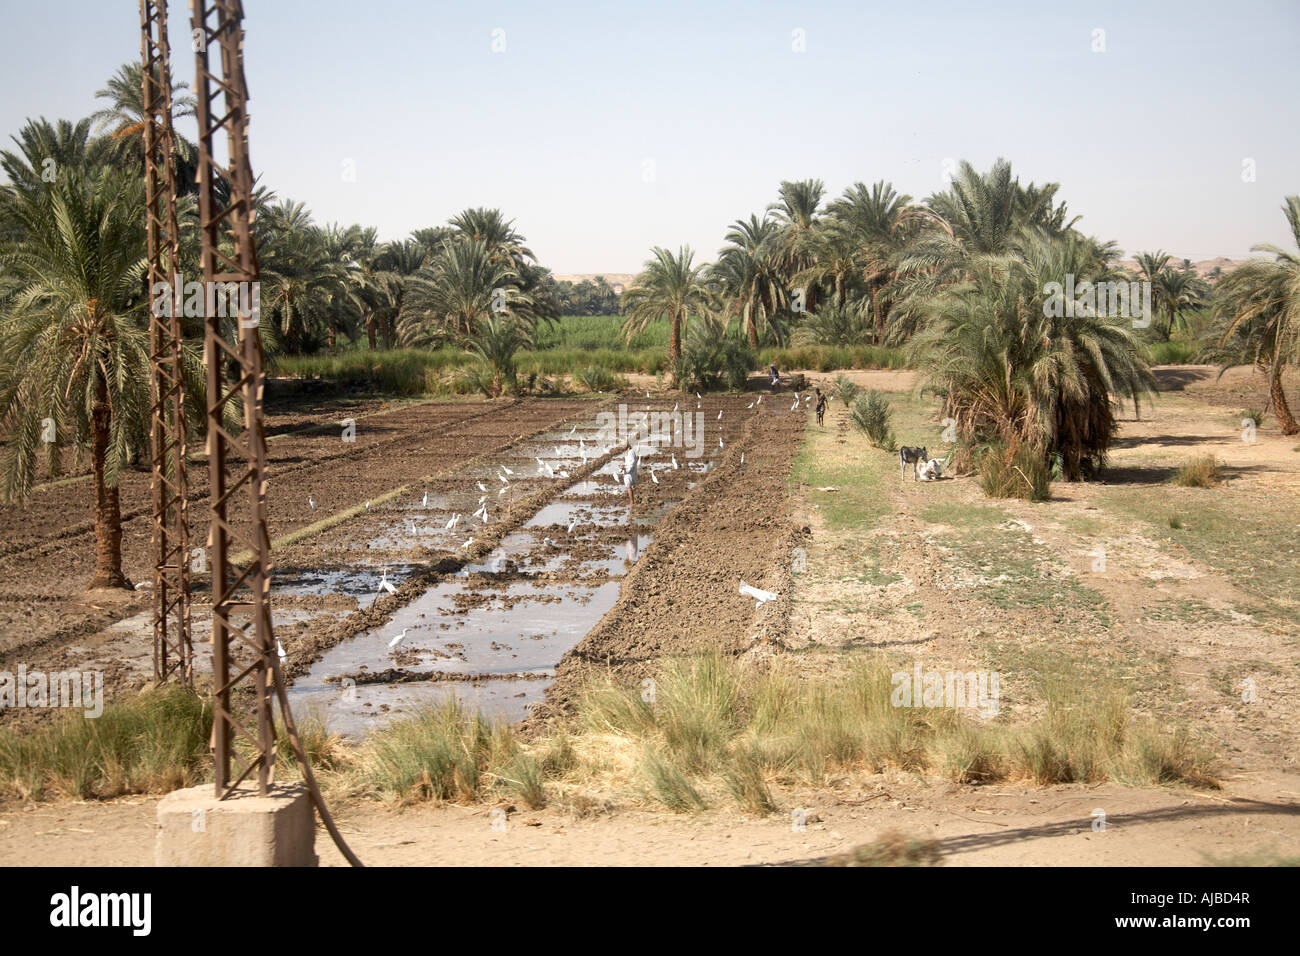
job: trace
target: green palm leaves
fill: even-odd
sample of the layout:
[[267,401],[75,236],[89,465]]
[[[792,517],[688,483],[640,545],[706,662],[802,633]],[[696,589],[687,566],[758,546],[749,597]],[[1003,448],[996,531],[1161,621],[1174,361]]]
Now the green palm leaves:
[[681,356],[683,330],[692,315],[705,319],[716,312],[719,302],[707,279],[705,265],[694,265],[694,253],[689,246],[682,246],[676,254],[659,247],[652,248],[652,255],[623,297],[625,316],[623,331],[627,340],[656,320],[667,319],[670,324],[669,365],[675,368]]
[[967,280],[943,290],[929,301],[936,318],[912,341],[912,356],[926,371],[925,386],[945,396],[944,414],[956,421],[957,433],[968,448],[989,442],[1034,448],[1044,458],[1057,460],[1063,477],[1073,481],[1091,475],[1102,465],[1115,429],[1114,405],[1123,398],[1136,402],[1153,390],[1154,381],[1132,332],[1131,319],[1097,314],[1102,310],[1065,310],[1045,308],[1050,283],[1106,282],[1109,270],[1092,243],[1076,235],[1053,236],[1043,228],[1024,233],[1001,255],[984,255],[969,260]]
[[1286,197],[1282,208],[1298,250],[1288,250],[1269,244],[1257,244],[1251,250],[1271,254],[1275,260],[1249,260],[1218,283],[1215,316],[1222,323],[1220,344],[1227,358],[1252,361],[1269,374],[1271,397],[1275,414],[1284,434],[1300,434],[1300,429],[1287,403],[1281,377],[1286,366],[1300,361],[1300,253],[1300,194]]

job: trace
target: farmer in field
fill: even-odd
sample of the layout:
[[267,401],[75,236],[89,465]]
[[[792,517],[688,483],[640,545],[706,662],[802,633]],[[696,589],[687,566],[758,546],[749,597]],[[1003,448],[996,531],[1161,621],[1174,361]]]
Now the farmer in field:
[[770,385],[774,390],[779,384],[780,377],[776,364],[772,363],[769,368],[770,372]]
[[638,475],[638,461],[635,446],[630,440],[623,461],[623,481],[628,493],[629,509],[633,507],[633,487],[637,481]]

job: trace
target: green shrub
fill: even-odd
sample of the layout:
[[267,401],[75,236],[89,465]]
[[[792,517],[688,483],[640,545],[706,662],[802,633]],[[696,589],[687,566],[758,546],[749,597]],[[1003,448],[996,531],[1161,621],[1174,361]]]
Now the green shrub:
[[839,374],[836,379],[833,386],[834,395],[843,405],[847,409],[851,408],[853,402],[862,391],[861,387],[852,381],[844,374]]
[[1047,501],[1051,492],[1051,467],[1042,451],[1027,443],[1002,444],[994,443],[981,449],[976,455],[976,467],[981,487],[987,496],[993,498],[1018,498],[1033,501]]
[[589,365],[577,372],[573,378],[578,384],[589,392],[597,392],[612,391],[626,385],[626,380],[616,376],[607,367],[596,365]]
[[897,450],[897,443],[891,425],[892,411],[888,401],[879,391],[873,389],[855,397],[850,408],[850,420],[854,427],[866,435],[871,445],[892,452]]
[[735,390],[744,390],[747,384],[749,374],[756,366],[756,355],[744,341],[729,339],[724,342],[722,349],[722,362],[728,388]]

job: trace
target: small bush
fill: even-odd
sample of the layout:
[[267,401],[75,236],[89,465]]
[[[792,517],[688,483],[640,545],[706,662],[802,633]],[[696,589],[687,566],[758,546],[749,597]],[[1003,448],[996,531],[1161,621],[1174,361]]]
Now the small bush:
[[854,399],[850,409],[850,420],[855,427],[866,435],[871,445],[892,452],[897,450],[897,443],[891,425],[892,411],[888,401],[880,391],[872,389],[864,394],[860,394]]
[[502,766],[494,771],[494,776],[502,782],[511,794],[522,802],[530,809],[542,809],[548,803],[544,785],[546,774],[543,764],[530,755],[519,751]]
[[1263,408],[1246,408],[1241,411],[1240,418],[1242,421],[1249,420],[1254,423],[1256,428],[1261,427],[1268,413],[1267,409]]
[[700,392],[720,388],[724,382],[729,389],[744,389],[749,374],[756,365],[756,357],[744,341],[726,337],[720,329],[702,324],[691,331],[676,367],[677,387],[687,390]]
[[456,377],[456,384],[455,388],[458,394],[481,394],[489,398],[494,397],[495,382],[493,371],[486,362],[477,362],[460,370]]
[[1016,498],[1033,501],[1044,501],[1050,497],[1052,470],[1043,453],[1029,443],[995,444],[984,447],[976,456],[976,467],[981,487],[989,498]]
[[1155,342],[1147,345],[1148,361],[1150,365],[1168,365],[1189,364],[1195,362],[1203,350],[1200,345],[1193,342],[1170,340],[1171,341]]
[[756,355],[744,342],[737,340],[726,340],[723,345],[722,354],[724,372],[728,388],[735,390],[743,390],[746,386],[749,374],[756,366]]
[[502,736],[494,735],[492,725],[480,715],[469,716],[453,696],[440,706],[422,709],[412,717],[377,730],[366,742],[357,757],[362,781],[383,796],[405,803],[426,800],[437,802],[475,799],[480,793],[482,772],[496,748],[502,746]]
[[575,381],[588,392],[597,392],[612,391],[622,386],[626,382],[616,376],[607,367],[600,365],[589,365],[575,374]]
[[1217,459],[1212,455],[1206,455],[1189,461],[1180,467],[1173,479],[1173,483],[1179,486],[1205,488],[1213,487],[1220,484],[1222,480]]
[[724,782],[729,793],[740,807],[754,813],[766,814],[776,811],[776,805],[763,777],[761,754],[753,748],[740,748],[732,756],[723,771]]
[[836,379],[833,386],[833,390],[836,397],[846,409],[851,407],[854,400],[862,391],[861,387],[854,383],[845,374],[839,374]]

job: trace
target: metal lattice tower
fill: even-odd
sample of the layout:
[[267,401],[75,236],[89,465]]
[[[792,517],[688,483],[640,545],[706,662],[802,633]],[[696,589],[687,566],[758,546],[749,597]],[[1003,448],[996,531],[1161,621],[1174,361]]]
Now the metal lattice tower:
[[[270,550],[266,522],[265,448],[262,421],[263,369],[257,313],[249,306],[260,275],[252,233],[253,185],[248,150],[247,92],[243,69],[242,7],[238,0],[193,0],[191,7],[196,60],[196,106],[199,128],[199,207],[202,269],[205,293],[205,350],[211,523],[210,560],[212,586],[214,711],[213,744],[217,796],[227,795],[254,772],[263,794],[271,782],[275,756],[272,705],[276,649],[270,618]],[[254,726],[232,706],[232,695],[240,688],[251,691]],[[224,132],[228,157],[224,166],[218,162],[214,151]],[[220,57],[219,74],[211,71],[208,57],[214,48]],[[224,203],[216,190],[218,174],[229,187]],[[236,412],[242,413],[243,429],[230,430]],[[235,297],[216,294],[235,282]],[[247,559],[242,568],[234,565],[232,551]],[[226,335],[232,318],[234,346]],[[230,304],[233,315],[213,306]]]
[[[270,600],[270,545],[266,516],[266,455],[263,412],[263,356],[259,331],[258,264],[252,229],[254,211],[253,184],[248,148],[247,90],[243,62],[242,5],[239,0],[191,0],[192,32],[196,54],[196,111],[199,128],[199,218],[205,301],[205,351],[211,523],[210,533],[213,629],[213,752],[216,796],[225,798],[256,772],[259,792],[268,793],[276,758],[272,695],[278,698],[285,729],[316,810],[338,848],[352,865],[361,865],[342,838],[320,794],[293,721],[272,627]],[[219,164],[213,148],[224,131],[227,145],[227,165]],[[212,290],[236,282],[238,295],[232,300],[213,294]],[[219,50],[220,76],[210,70],[209,52]],[[229,431],[236,411],[242,412],[242,435]],[[243,717],[246,707],[239,690],[250,692],[252,718]],[[224,203],[216,188],[219,173],[229,188]],[[234,318],[233,346],[222,325]],[[230,317],[222,303],[238,301]]]
[[174,675],[186,684],[191,683],[193,659],[191,632],[186,418],[184,404],[182,341],[178,296],[172,293],[160,300],[153,292],[160,282],[173,289],[178,271],[179,239],[176,204],[175,141],[172,120],[171,75],[166,0],[141,0],[142,66],[147,245],[150,316],[152,480],[152,521],[154,576],[153,656],[155,681],[164,682]]

